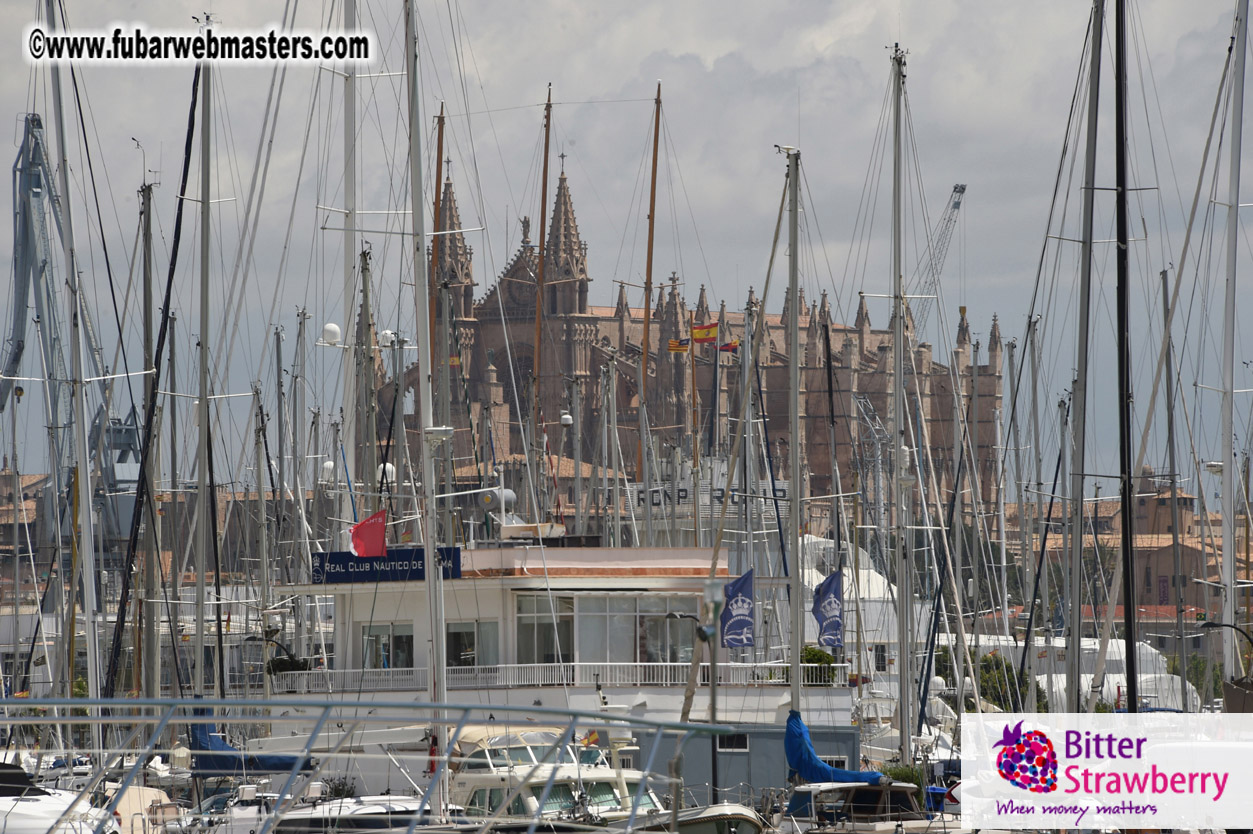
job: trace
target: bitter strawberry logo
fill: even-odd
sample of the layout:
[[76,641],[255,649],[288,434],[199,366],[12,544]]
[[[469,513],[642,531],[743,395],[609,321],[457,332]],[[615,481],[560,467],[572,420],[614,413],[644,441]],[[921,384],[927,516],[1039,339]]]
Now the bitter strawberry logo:
[[1053,744],[1044,733],[1034,730],[1023,733],[1021,720],[1012,730],[1008,725],[1004,726],[1002,740],[993,746],[1003,748],[997,756],[997,769],[1001,776],[1015,786],[1033,793],[1049,793],[1057,789],[1057,758]]

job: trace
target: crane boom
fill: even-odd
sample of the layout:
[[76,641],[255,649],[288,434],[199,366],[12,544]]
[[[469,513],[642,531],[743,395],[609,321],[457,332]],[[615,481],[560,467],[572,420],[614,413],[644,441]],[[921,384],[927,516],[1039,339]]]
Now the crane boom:
[[950,198],[931,236],[928,257],[918,264],[911,281],[916,299],[913,310],[915,332],[920,332],[926,321],[938,288],[939,277],[941,273],[966,189],[966,184],[955,184]]

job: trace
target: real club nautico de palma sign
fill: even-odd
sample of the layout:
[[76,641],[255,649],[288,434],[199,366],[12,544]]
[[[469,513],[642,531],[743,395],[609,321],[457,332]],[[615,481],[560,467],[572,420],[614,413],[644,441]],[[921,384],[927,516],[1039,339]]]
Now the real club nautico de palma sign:
[[[361,557],[350,551],[338,551],[312,554],[313,560],[312,583],[316,585],[348,583],[373,583],[415,581],[424,581],[426,577],[424,548],[388,549],[383,556]],[[461,556],[459,547],[437,548],[438,558],[443,567],[443,579],[461,579]]]
[[962,812],[963,826],[1029,829],[1074,828],[1216,828],[1247,827],[1250,816],[1248,800],[1253,775],[1247,765],[1253,750],[1253,714],[1185,714],[1161,712],[1132,714],[963,714],[962,719]]
[[[387,534],[387,512],[385,508],[365,518],[350,528],[351,550],[313,554],[312,584],[365,583],[421,581],[426,579],[425,548],[405,548],[388,550],[386,542]],[[437,548],[437,561],[442,567],[442,574],[444,579],[459,579],[461,575],[460,549],[455,547]]]

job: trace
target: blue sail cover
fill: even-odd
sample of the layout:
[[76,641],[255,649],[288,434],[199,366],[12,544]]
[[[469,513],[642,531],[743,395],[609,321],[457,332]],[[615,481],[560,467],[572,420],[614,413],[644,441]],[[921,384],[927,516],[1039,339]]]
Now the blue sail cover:
[[[313,765],[308,757],[286,754],[255,754],[237,750],[216,733],[216,726],[212,723],[196,723],[189,726],[190,745],[193,752],[191,769],[194,776],[215,777],[265,773],[290,772],[295,768],[303,771],[312,769]],[[195,708],[193,714],[199,716],[210,715],[208,708]]]
[[[788,767],[797,774],[803,783],[834,782],[863,782],[873,785],[878,785],[883,775],[877,771],[855,771],[833,767],[821,761],[814,750],[808,730],[797,710],[791,710],[787,719],[784,743]],[[809,792],[793,791],[787,813],[794,816],[808,816]]]
[[789,767],[798,774],[802,781],[807,783],[826,782],[865,782],[876,786],[883,775],[876,771],[863,771],[847,770],[831,766],[821,761],[814,750],[808,730],[797,710],[791,710],[787,720],[784,743],[787,762]]

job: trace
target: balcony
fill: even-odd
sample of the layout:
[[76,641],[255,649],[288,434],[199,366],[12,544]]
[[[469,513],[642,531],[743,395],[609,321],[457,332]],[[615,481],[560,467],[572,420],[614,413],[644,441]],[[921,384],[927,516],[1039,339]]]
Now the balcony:
[[[480,689],[531,688],[564,686],[645,687],[686,687],[690,666],[686,663],[570,663],[566,664],[529,664],[448,668],[446,681],[449,692]],[[427,669],[352,669],[281,673],[272,679],[272,691],[276,693],[319,694],[342,692],[411,692],[429,690]],[[779,664],[719,663],[718,668],[718,686],[745,687],[785,687],[790,685],[790,668]],[[848,664],[823,665],[802,665],[803,686],[848,687]],[[709,686],[709,664],[703,663],[700,668],[699,686]]]

